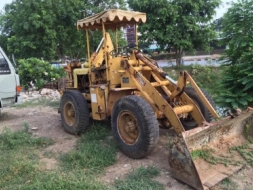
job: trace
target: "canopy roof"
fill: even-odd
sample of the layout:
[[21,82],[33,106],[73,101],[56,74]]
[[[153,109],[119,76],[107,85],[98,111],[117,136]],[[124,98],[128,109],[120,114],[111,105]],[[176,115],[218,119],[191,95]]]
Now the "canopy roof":
[[127,25],[132,25],[136,23],[145,23],[146,21],[146,13],[136,12],[127,11],[118,9],[110,9],[86,18],[77,21],[77,27],[79,28],[95,30],[98,29],[98,30],[102,30],[102,21],[105,25],[106,30],[110,29],[114,29],[113,30],[117,28],[124,27]]

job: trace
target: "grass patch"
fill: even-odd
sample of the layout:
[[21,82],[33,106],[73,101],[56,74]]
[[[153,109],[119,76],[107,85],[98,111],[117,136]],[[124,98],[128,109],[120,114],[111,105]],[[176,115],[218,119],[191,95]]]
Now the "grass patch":
[[229,149],[231,150],[228,150],[232,153],[233,151],[237,151],[246,162],[250,164],[253,164],[253,150],[249,145],[249,143],[246,144],[238,146],[235,146]]
[[19,186],[22,186],[26,184],[29,180],[33,179],[38,167],[39,167],[39,159],[38,154],[35,153],[31,148],[21,147],[19,149],[11,150],[1,150],[0,173],[0,189],[4,190],[5,189],[19,189]]
[[221,183],[222,188],[226,190],[237,190],[238,188],[238,184],[231,179],[229,178],[225,178],[227,179],[224,179]]
[[193,160],[197,158],[201,158],[208,162],[212,164],[218,164],[220,160],[218,160],[220,159],[216,157],[211,154],[212,150],[210,149],[203,149],[199,150],[195,150],[191,152],[191,157],[192,155]]
[[0,150],[13,150],[18,149],[24,147],[46,147],[52,144],[54,144],[53,143],[52,139],[46,138],[45,137],[35,138],[32,137],[28,130],[29,128],[28,124],[26,123],[24,123],[24,128],[23,130],[14,132],[7,128],[5,128],[0,136]]
[[[235,152],[239,153],[241,157],[245,160],[247,164],[253,164],[253,150],[252,146],[249,145],[252,144],[250,140],[248,140],[248,142],[242,145],[236,146],[231,147],[229,150],[230,155],[226,156],[221,156],[215,155],[215,154],[214,150],[210,149],[205,149],[195,150],[191,152],[192,159],[201,158],[208,162],[212,164],[224,164],[225,166],[232,165],[239,165],[243,164],[243,161],[237,161],[233,159],[234,155],[233,156],[233,152]],[[248,137],[246,134],[246,138]]]
[[[41,168],[40,157],[42,155],[46,157],[58,157],[51,152],[45,151],[43,154],[43,148],[50,145],[52,141],[49,139],[33,137],[28,131],[28,125],[24,123],[25,129],[23,130],[14,132],[6,128],[0,136],[0,189],[6,190],[13,189],[29,190],[40,189],[47,190],[57,189],[61,190],[66,189],[76,190],[83,189],[101,190],[110,189],[101,182],[97,181],[100,172],[108,165],[115,161],[116,147],[114,142],[110,142],[111,140],[106,136],[109,134],[109,130],[101,126],[96,126],[90,129],[89,133],[83,135],[80,139],[77,145],[78,149],[70,152],[62,156],[60,160],[64,166],[49,171],[45,171]],[[74,158],[74,163],[65,163],[69,161],[72,162]],[[85,148],[86,144],[88,147],[87,151]],[[71,157],[74,155],[79,155],[75,157]],[[97,143],[98,145],[93,144],[91,143]],[[93,151],[91,146],[93,146]]]
[[38,162],[38,158],[32,160],[28,158],[21,156],[15,158],[20,160],[17,164],[13,164],[11,168],[3,168],[7,174],[3,175],[0,175],[1,179],[0,180],[0,189],[5,190],[13,189],[30,190],[40,189],[47,190],[52,190],[56,189],[63,190],[67,189],[76,190],[84,189],[101,190],[108,189],[102,183],[97,181],[94,177],[90,175],[86,175],[83,170],[70,171],[65,173],[59,170],[45,171],[40,171]]
[[103,168],[112,164],[116,161],[116,144],[112,138],[108,138],[108,135],[110,135],[110,131],[103,126],[99,125],[94,125],[87,131],[80,138],[77,143],[76,150],[73,150],[61,156],[61,163],[64,168],[71,169],[89,169],[89,173],[90,172],[100,173]]
[[[0,189],[3,190],[15,189],[28,190],[37,190],[41,189],[46,190],[51,190],[55,189],[62,190],[69,189],[73,190],[88,189],[94,190],[119,189],[146,189],[164,189],[162,185],[151,179],[159,175],[159,171],[155,167],[141,168],[135,170],[124,180],[119,180],[112,186],[107,186],[98,180],[103,172],[105,167],[113,164],[116,160],[116,144],[111,136],[110,130],[100,125],[93,126],[80,137],[76,145],[76,149],[62,155],[57,155],[51,151],[47,151],[42,148],[51,145],[52,141],[50,139],[42,138],[36,138],[31,135],[28,130],[29,126],[24,123],[25,129],[23,130],[14,132],[6,128],[0,136]],[[40,160],[41,156],[48,157],[48,158],[53,157],[59,160],[58,167],[50,170],[45,170]]]
[[210,149],[203,149],[199,150],[195,150],[191,152],[191,155],[193,160],[198,158],[202,158],[203,159],[207,162],[214,165],[219,164],[224,164],[225,166],[232,165],[236,165],[241,164],[237,161],[233,160],[233,158],[232,157],[228,157],[222,156],[212,155],[214,154],[214,150]]
[[0,153],[1,151],[0,158],[0,189],[18,189],[27,183],[31,179],[36,175],[39,165],[39,158],[38,154],[39,152],[38,148],[43,148],[52,144],[52,140],[45,138],[36,138],[32,137],[28,130],[28,125],[24,123],[25,129],[23,130],[14,132],[9,129],[5,128],[3,132],[0,135]]
[[160,173],[158,169],[157,168],[153,166],[150,166],[146,168],[145,167],[141,167],[135,170],[126,176],[126,178],[124,179],[117,180],[114,185],[117,190],[137,190],[135,189],[142,190],[154,190],[152,189],[162,190],[164,189],[163,185],[152,179],[156,177],[160,174]]
[[58,170],[53,170],[55,171],[43,172],[36,172],[35,176],[30,180],[26,182],[27,183],[22,186],[18,189],[25,190],[55,190],[55,189],[60,190],[68,190],[66,189],[77,190],[83,189],[92,190],[106,190],[107,188],[102,183],[97,181],[93,176],[87,175],[82,170],[78,170],[74,172],[73,171],[67,172],[69,173],[64,173]]
[[60,105],[60,100],[53,100],[49,98],[43,97],[39,97],[41,98],[38,98],[30,100],[23,102],[21,103],[23,104],[15,104],[11,107],[21,108],[32,107],[40,106],[45,107],[51,107],[55,109],[58,109]]
[[55,152],[54,154],[54,152],[50,150],[51,151],[44,151],[43,156],[46,158],[56,158],[57,157]]

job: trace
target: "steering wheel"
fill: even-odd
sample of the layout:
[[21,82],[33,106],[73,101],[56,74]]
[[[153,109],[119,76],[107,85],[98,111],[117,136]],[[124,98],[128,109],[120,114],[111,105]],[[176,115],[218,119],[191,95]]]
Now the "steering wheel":
[[129,45],[122,47],[118,47],[117,49],[113,49],[110,53],[109,51],[109,55],[114,56],[112,57],[116,57],[120,55],[121,56],[125,56],[129,57],[129,55],[130,51],[128,50],[139,50],[136,45],[137,44],[127,44]]
[[113,50],[109,52],[109,55],[113,57],[117,57],[118,53],[117,53],[116,49],[113,49]]
[[126,47],[117,47],[119,48],[113,49],[110,53],[109,51],[109,55],[110,55],[114,57],[121,56],[128,56],[127,52],[126,49],[127,51]]

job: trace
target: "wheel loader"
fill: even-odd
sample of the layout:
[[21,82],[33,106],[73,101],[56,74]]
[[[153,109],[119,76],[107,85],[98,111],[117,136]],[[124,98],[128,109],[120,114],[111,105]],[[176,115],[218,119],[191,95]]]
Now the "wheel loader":
[[[155,61],[144,55],[138,47],[138,38],[137,34],[138,24],[146,22],[146,13],[133,12],[116,9],[111,9],[77,21],[77,29],[86,31],[86,37],[88,61],[84,63],[77,61],[72,62],[65,67],[68,77],[58,81],[58,87],[62,94],[60,106],[60,112],[63,126],[66,131],[73,134],[79,134],[83,132],[89,127],[91,119],[100,121],[102,120],[111,119],[112,132],[121,151],[127,156],[135,159],[139,159],[151,154],[158,141],[159,135],[159,126],[165,128],[173,128],[177,135],[169,146],[168,168],[172,176],[188,184],[196,189],[208,189],[241,168],[247,161],[236,149],[239,145],[249,147],[242,150],[252,151],[248,145],[248,141],[253,134],[252,129],[252,112],[242,113],[232,119],[219,117],[215,110],[213,101],[209,94],[199,88],[191,76],[185,71],[180,71],[177,82],[170,77],[160,68]],[[123,47],[118,46],[117,32],[127,26],[135,26],[136,43]],[[96,30],[103,31],[101,40],[95,52],[90,51],[89,33]],[[115,32],[115,39],[113,42],[109,33]],[[230,157],[233,151],[235,156]],[[213,155],[207,154],[209,150]]]

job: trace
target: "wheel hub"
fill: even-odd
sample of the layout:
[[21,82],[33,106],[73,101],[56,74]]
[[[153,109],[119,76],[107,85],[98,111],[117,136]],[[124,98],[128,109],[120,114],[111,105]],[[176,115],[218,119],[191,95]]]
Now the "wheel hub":
[[136,127],[134,123],[132,122],[127,122],[125,126],[125,130],[130,133],[135,131],[136,129]]
[[74,117],[75,115],[75,111],[73,110],[68,110],[68,116],[70,117]]
[[71,126],[75,123],[76,117],[74,106],[71,102],[67,102],[64,106],[64,116],[66,123],[70,126]]
[[139,135],[138,123],[136,118],[135,117],[131,112],[127,111],[122,111],[118,116],[117,122],[117,126],[119,134],[121,138],[125,143],[129,145],[133,145],[137,142]]

